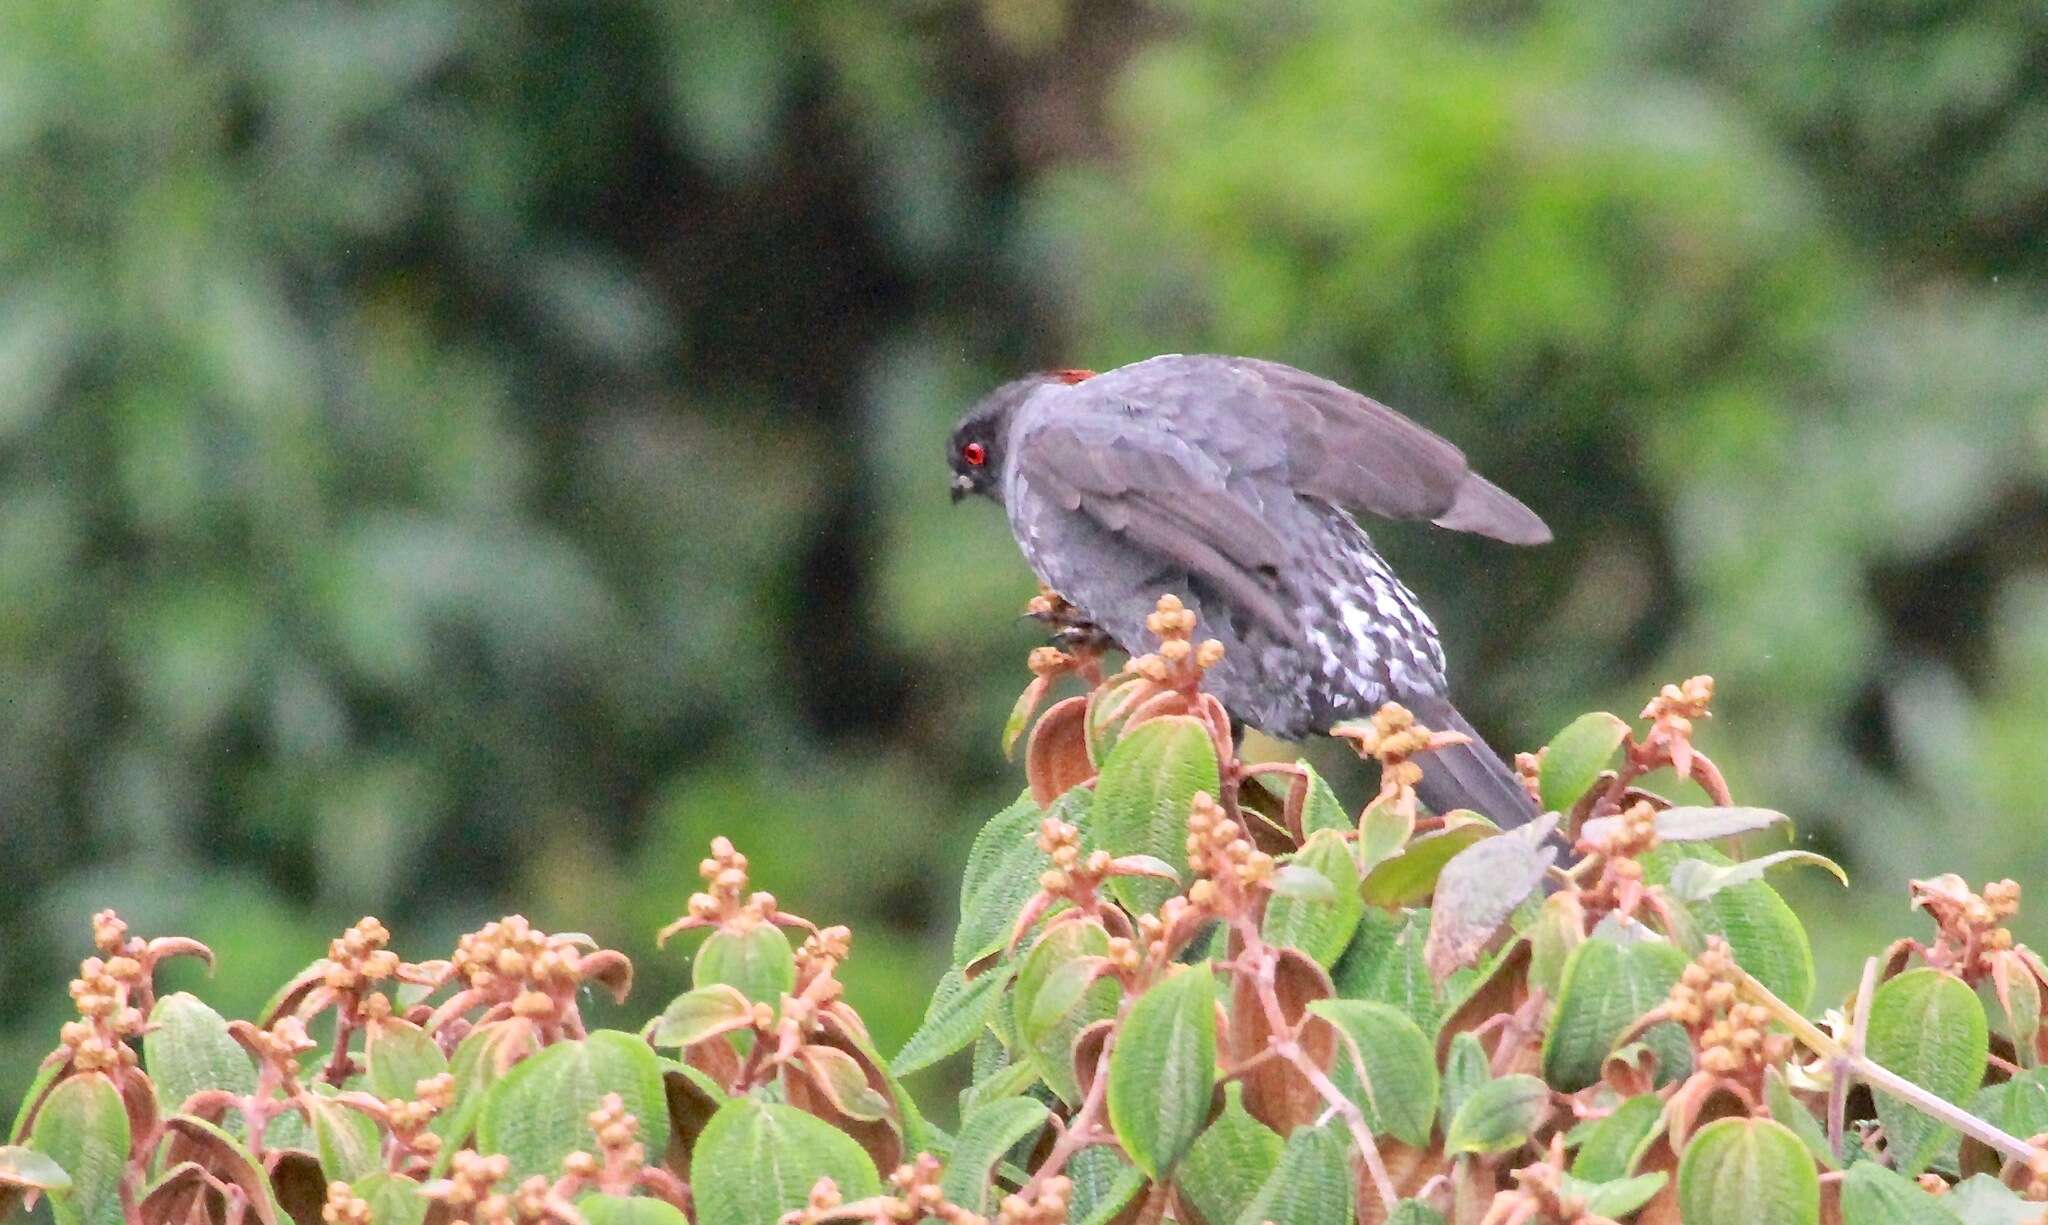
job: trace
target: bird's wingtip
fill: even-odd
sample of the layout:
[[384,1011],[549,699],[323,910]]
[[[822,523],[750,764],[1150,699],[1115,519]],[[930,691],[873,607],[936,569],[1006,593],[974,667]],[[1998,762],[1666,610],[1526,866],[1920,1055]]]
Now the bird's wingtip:
[[1459,487],[1452,507],[1431,522],[1444,528],[1482,535],[1518,546],[1532,546],[1550,543],[1554,534],[1541,517],[1507,492],[1475,473],[1468,473]]

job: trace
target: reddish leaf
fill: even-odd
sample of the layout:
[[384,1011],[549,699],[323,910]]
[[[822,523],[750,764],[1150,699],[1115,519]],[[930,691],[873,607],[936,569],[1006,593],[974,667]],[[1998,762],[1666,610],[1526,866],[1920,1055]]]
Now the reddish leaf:
[[1066,791],[1093,778],[1095,771],[1088,755],[1086,740],[1086,699],[1073,697],[1055,704],[1039,720],[1032,731],[1026,752],[1026,772],[1033,797],[1042,808],[1048,807]]
[[[1283,1136],[1319,1117],[1327,1106],[1318,1091],[1294,1065],[1278,1059],[1264,1062],[1243,1076],[1246,1111]],[[1309,1003],[1334,995],[1328,975],[1310,958],[1292,949],[1277,950],[1274,986],[1281,1016],[1289,1028],[1300,1024]],[[1227,1049],[1232,1063],[1240,1063],[1266,1048],[1274,1032],[1250,974],[1234,974]],[[1317,1020],[1303,1031],[1300,1042],[1316,1066],[1328,1070],[1335,1050],[1335,1034],[1327,1024]]]
[[1101,1055],[1109,1037],[1116,1027],[1116,1021],[1109,1017],[1090,1024],[1079,1031],[1073,1041],[1074,1062],[1078,1085],[1083,1098],[1088,1095],[1100,1064]]
[[629,995],[633,979],[633,968],[629,959],[615,950],[600,950],[582,957],[580,965],[582,976],[588,981],[596,982],[607,989],[616,1003],[623,1003]]
[[168,1167],[189,1161],[196,1163],[217,1180],[240,1187],[257,1219],[265,1225],[276,1225],[276,1216],[268,1182],[242,1145],[216,1126],[188,1116],[174,1116],[164,1122],[164,1130],[170,1136],[163,1159]]

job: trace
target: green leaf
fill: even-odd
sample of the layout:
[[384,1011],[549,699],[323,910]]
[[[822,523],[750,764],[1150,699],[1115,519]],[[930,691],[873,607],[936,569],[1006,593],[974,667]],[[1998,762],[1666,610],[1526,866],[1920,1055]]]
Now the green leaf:
[[1099,845],[1114,855],[1148,854],[1167,862],[1180,873],[1180,884],[1148,878],[1116,877],[1107,884],[1112,895],[1135,914],[1153,910],[1186,883],[1188,875],[1186,849],[1187,821],[1196,792],[1219,793],[1219,768],[1207,725],[1186,715],[1152,719],[1125,733],[1102,765],[1091,810],[1093,829]]
[[1004,991],[1016,977],[1016,963],[1006,962],[967,981],[961,969],[950,969],[935,992],[924,1019],[892,1061],[894,1075],[905,1076],[933,1065],[970,1045],[985,1028],[1002,1001]]
[[1562,987],[1564,968],[1573,951],[1586,939],[1583,908],[1576,894],[1570,891],[1561,891],[1546,898],[1526,931],[1531,943],[1531,958],[1528,974],[1528,986],[1543,990],[1551,1001],[1557,999]]
[[1298,949],[1326,968],[1331,967],[1349,944],[1365,908],[1358,896],[1358,872],[1350,849],[1341,832],[1327,830],[1313,834],[1287,867],[1307,871],[1323,882],[1328,895],[1320,898],[1276,896],[1269,901],[1262,927],[1263,938],[1270,944]]
[[1373,869],[1402,852],[1414,832],[1415,820],[1413,813],[1403,812],[1389,805],[1375,803],[1368,806],[1359,819],[1359,857],[1362,873],[1369,874]]
[[1394,1005],[1416,1022],[1427,1033],[1434,1033],[1443,1015],[1443,995],[1424,964],[1424,946],[1431,916],[1427,908],[1398,913],[1370,906],[1364,911],[1352,942],[1330,972],[1338,997],[1373,1000]]
[[1686,903],[1702,903],[1730,886],[1761,879],[1768,869],[1785,864],[1805,864],[1822,868],[1833,874],[1845,888],[1849,883],[1846,872],[1825,856],[1805,850],[1786,850],[1726,865],[1718,865],[1695,859],[1678,863],[1672,870],[1669,886],[1673,896]]
[[1778,1068],[1766,1068],[1765,1079],[1765,1101],[1770,1117],[1793,1131],[1820,1165],[1831,1170],[1839,1167],[1818,1120],[1793,1094],[1789,1085]]
[[1435,978],[1444,980],[1452,971],[1475,963],[1510,915],[1539,888],[1558,851],[1547,841],[1559,818],[1550,813],[1515,831],[1480,841],[1449,859],[1440,873],[1434,891],[1431,922],[1425,946],[1425,963]]
[[1386,1220],[1386,1225],[1444,1225],[1444,1219],[1435,1209],[1423,1201],[1415,1199],[1403,1199],[1396,1204]]
[[1024,958],[1018,970],[1012,1010],[1026,1056],[1050,1089],[1069,1105],[1079,1104],[1080,1092],[1072,1057],[1073,1040],[1086,1025],[1114,1014],[1122,989],[1112,977],[1097,978],[1064,1015],[1048,1019],[1037,1009],[1038,997],[1057,970],[1078,958],[1103,956],[1108,950],[1108,934],[1095,921],[1071,921],[1049,928]]
[[[431,1204],[420,1193],[421,1184],[413,1179],[380,1171],[355,1180],[350,1184],[353,1193],[370,1205],[372,1225],[421,1225]],[[592,1225],[587,1216],[585,1225]]]
[[1597,936],[1578,945],[1567,961],[1553,1019],[1543,1044],[1543,1076],[1561,1092],[1575,1092],[1599,1081],[1603,1063],[1621,1035],[1642,1016],[1664,1002],[1689,959],[1669,942],[1639,942],[1626,945]]
[[1550,1091],[1541,1080],[1529,1075],[1518,1074],[1492,1079],[1471,1092],[1446,1131],[1444,1146],[1447,1154],[1469,1153],[1486,1154],[1504,1152],[1521,1146],[1550,1112]]
[[[1906,972],[1881,984],[1872,997],[1865,1050],[1876,1063],[1950,1102],[1960,1104],[1973,1098],[1982,1081],[1988,1058],[1988,1022],[1976,993],[1960,980],[1930,967]],[[1874,1091],[1877,1110],[1896,1169],[1911,1178],[1921,1173],[1952,1134],[1949,1129],[1888,1094]]]
[[333,1100],[331,1087],[322,1085],[300,1099],[311,1127],[322,1172],[328,1181],[352,1181],[381,1169],[381,1131],[376,1122],[360,1112]]
[[1029,1041],[1037,1041],[1054,1031],[1078,1006],[1097,981],[1103,977],[1109,967],[1105,958],[1091,956],[1068,959],[1053,966],[1040,984],[1028,1014],[1022,1018],[1021,1031]]
[[558,1175],[562,1158],[574,1151],[597,1152],[598,1144],[585,1116],[598,1108],[606,1094],[619,1093],[626,1110],[641,1122],[641,1136],[651,1152],[660,1152],[666,1142],[667,1103],[659,1061],[650,1047],[634,1035],[613,1031],[596,1031],[583,1040],[555,1043],[514,1066],[489,1090],[477,1126],[479,1150],[504,1154],[511,1162],[511,1178],[516,1182],[535,1174]]
[[1565,1196],[1583,1201],[1587,1215],[1616,1220],[1634,1212],[1646,1204],[1662,1190],[1668,1181],[1668,1174],[1658,1171],[1627,1178],[1600,1183],[1591,1183],[1568,1174],[1563,1177],[1561,1187]]
[[1480,819],[1462,817],[1408,843],[1402,852],[1375,865],[1366,874],[1360,885],[1361,898],[1371,905],[1392,908],[1414,906],[1426,900],[1435,889],[1439,874],[1455,855],[1485,838],[1499,833],[1494,826]]
[[1439,1124],[1446,1130],[1467,1097],[1491,1078],[1490,1061],[1478,1038],[1470,1032],[1460,1032],[1452,1036],[1447,1049],[1441,1081]]
[[2042,1209],[2039,1203],[2026,1200],[1989,1174],[1979,1174],[1956,1183],[1945,1199],[1947,1206],[1969,1225],[2038,1225]]
[[1353,828],[1353,819],[1327,782],[1306,762],[1297,762],[1305,777],[1307,789],[1301,818],[1304,838],[1308,838],[1323,830],[1332,830],[1348,834]]
[[686,1048],[711,1036],[730,1032],[745,1025],[752,1014],[753,1002],[738,988],[724,982],[698,987],[673,998],[655,1024],[650,1041],[657,1048]]
[[1629,731],[1629,725],[1615,714],[1595,712],[1580,716],[1554,736],[1542,752],[1538,780],[1542,807],[1547,811],[1567,812],[1610,764]]
[[[1681,904],[1698,938],[1719,934],[1728,941],[1732,955],[1740,966],[1791,1007],[1803,1010],[1813,992],[1814,970],[1811,949],[1805,930],[1792,910],[1769,884],[1759,880],[1728,886],[1700,904]],[[1666,843],[1653,848],[1642,857],[1646,884],[1666,885],[1675,866],[1692,859],[1722,866],[1732,861],[1708,845]]]
[[488,1098],[488,1092],[517,1060],[526,1057],[533,1041],[532,1025],[520,1018],[484,1023],[459,1042],[450,1065],[456,1092],[454,1109],[436,1119],[434,1130],[445,1141],[432,1169],[437,1177],[447,1169],[454,1151],[469,1138]]
[[1427,1147],[1438,1107],[1439,1080],[1433,1043],[1411,1019],[1389,1004],[1355,1000],[1316,1000],[1307,1006],[1311,1013],[1329,1022],[1338,1032],[1337,1054],[1331,1069],[1332,1079],[1345,1096],[1358,1105],[1374,1133],[1385,1133],[1418,1148]]
[[1329,878],[1317,871],[1297,864],[1290,863],[1278,868],[1270,884],[1270,893],[1273,898],[1285,901],[1298,901],[1328,903],[1336,900],[1337,892]]
[[40,1064],[16,1112],[6,1138],[12,1142],[22,1142],[26,1140],[32,1112],[50,1089],[68,1069],[68,1058]]
[[1252,1117],[1243,1107],[1241,1081],[1227,1084],[1225,1106],[1214,1121],[1197,1138],[1175,1175],[1176,1186],[1207,1222],[1235,1222],[1265,1184],[1277,1164],[1284,1145],[1278,1134]]
[[366,1041],[369,1087],[379,1098],[411,1100],[417,1096],[417,1084],[449,1071],[449,1063],[436,1041],[420,1027],[404,1020],[393,1017],[375,1022]]
[[1134,1163],[1155,1181],[1185,1153],[1206,1119],[1215,1082],[1216,1028],[1213,976],[1206,965],[1186,969],[1151,987],[1134,1002],[1120,1025],[1110,1057],[1106,1104],[1113,1130]]
[[53,1158],[24,1146],[0,1145],[0,1185],[32,1189],[47,1193],[69,1192],[73,1186],[70,1177]]
[[1763,808],[1735,806],[1719,806],[1703,807],[1677,806],[1657,812],[1654,825],[1660,840],[1670,842],[1701,841],[1730,837],[1790,823],[1785,813]]
[[940,1183],[949,1201],[985,1217],[991,1214],[992,1198],[989,1179],[997,1164],[1010,1149],[1042,1128],[1050,1113],[1038,1100],[1022,1097],[1010,1097],[988,1102],[964,1118]]
[[29,1147],[58,1165],[72,1182],[69,1192],[50,1196],[51,1211],[58,1225],[123,1225],[121,1190],[131,1139],[129,1119],[117,1088],[105,1074],[94,1072],[74,1075],[55,1085],[35,1119]]
[[1067,1173],[1074,1183],[1069,1205],[1069,1220],[1076,1225],[1108,1225],[1117,1219],[1147,1185],[1144,1173],[1124,1160],[1110,1146],[1091,1146],[1074,1154],[1067,1165]]
[[[973,844],[963,878],[960,899],[960,923],[954,937],[953,964],[960,968],[1003,948],[1026,901],[1037,892],[1039,878],[1050,865],[1050,859],[1037,845],[1036,838],[1042,819],[1071,807],[1065,796],[1050,814],[1040,809],[1027,791],[983,827]],[[1087,792],[1070,792],[1074,804],[1085,804]]]
[[986,1103],[1023,1094],[1041,1081],[1037,1066],[1027,1061],[1007,1065],[976,1081],[961,1093],[960,1108],[963,1115],[979,1108]]
[[880,1182],[871,1160],[856,1141],[816,1117],[789,1106],[739,1098],[724,1104],[705,1127],[692,1156],[692,1184],[699,1225],[766,1225],[807,1204],[810,1190],[821,1177],[831,1177],[845,1200],[852,1201],[880,1193]]
[[585,1225],[688,1225],[688,1219],[681,1211],[665,1201],[645,1196],[626,1196],[595,1193],[578,1198],[576,1207]]
[[794,954],[784,933],[775,925],[763,922],[743,931],[725,929],[713,930],[699,950],[693,964],[693,986],[700,988],[722,983],[738,989],[747,999],[779,1007],[782,996],[793,990],[795,979]]
[[1998,1000],[2007,1036],[2012,1039],[2018,1061],[2024,1067],[2032,1067],[2037,1061],[2036,1051],[2042,1022],[2042,1000],[2040,982],[2030,970],[2013,955],[1994,963],[1994,998]]
[[1577,1147],[1570,1170],[1572,1175],[1589,1183],[1606,1183],[1629,1178],[1647,1142],[1659,1130],[1665,1104],[1657,1095],[1645,1093],[1627,1099],[1606,1116],[1577,1129]]
[[1910,1180],[1874,1162],[1857,1162],[1849,1168],[1841,1188],[1841,1212],[1843,1225],[1964,1225],[1964,1220],[1943,1203],[1945,1198],[1933,1196]]
[[1977,1093],[1970,1104],[1971,1111],[2011,1134],[2028,1138],[2048,1131],[2048,1070],[2032,1069],[2000,1084],[1986,1087]]
[[[258,1076],[248,1053],[230,1036],[226,1019],[192,994],[180,992],[160,998],[150,1013],[150,1028],[143,1037],[143,1058],[163,1111],[175,1114],[189,1098],[200,1091],[219,1090],[245,1095],[255,1090]],[[227,1127],[239,1135],[244,1123],[231,1115]]]
[[1324,1225],[1351,1219],[1352,1203],[1346,1139],[1335,1124],[1297,1127],[1286,1141],[1273,1172],[1258,1193],[1236,1218],[1235,1225]]
[[1694,1134],[1679,1161],[1677,1194],[1681,1218],[1688,1225],[1816,1225],[1819,1219],[1820,1187],[1814,1164],[1797,1137],[1781,1125],[1768,1120],[1729,1118],[1712,1122]]
[[[1789,819],[1784,813],[1764,808],[1729,806],[1694,807],[1680,806],[1659,811],[1655,816],[1655,828],[1661,842],[1676,843],[1709,841],[1737,836],[1789,823]],[[1581,832],[1581,837],[1595,841],[1605,840],[1618,830],[1622,819],[1616,815],[1587,821]]]

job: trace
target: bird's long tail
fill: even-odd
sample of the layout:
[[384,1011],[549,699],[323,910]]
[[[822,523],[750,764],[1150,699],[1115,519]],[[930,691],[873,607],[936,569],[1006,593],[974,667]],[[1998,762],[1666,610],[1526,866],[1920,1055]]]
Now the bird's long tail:
[[1469,743],[1415,757],[1424,774],[1415,789],[1422,802],[1438,814],[1461,808],[1477,811],[1505,829],[1525,824],[1537,815],[1537,808],[1512,769],[1496,754],[1446,698],[1426,698],[1410,704],[1419,721],[1432,729],[1456,731],[1470,738]]

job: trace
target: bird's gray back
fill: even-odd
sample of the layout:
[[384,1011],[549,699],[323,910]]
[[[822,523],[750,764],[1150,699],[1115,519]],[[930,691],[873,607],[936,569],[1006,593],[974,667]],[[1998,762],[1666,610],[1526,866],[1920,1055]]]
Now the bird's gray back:
[[1160,593],[1179,594],[1203,621],[1199,633],[1223,641],[1226,661],[1210,678],[1216,696],[1248,722],[1281,736],[1300,737],[1410,692],[1441,694],[1445,668],[1433,625],[1374,550],[1365,532],[1345,510],[1293,489],[1285,438],[1261,409],[1254,377],[1234,359],[1172,356],[1136,363],[1073,385],[1049,384],[1018,408],[1007,439],[1011,456],[1026,457],[1042,432],[1057,432],[1064,445],[1079,444],[1086,462],[1121,467],[1169,461],[1176,490],[1188,501],[1208,500],[1254,519],[1283,549],[1273,561],[1269,583],[1286,624],[1275,626],[1184,562],[1144,547],[1096,515],[1083,513],[1069,490],[1032,478],[1032,464],[1012,461],[1005,475],[1005,505],[1018,543],[1035,572],[1125,646],[1141,651],[1149,645],[1143,622]]

